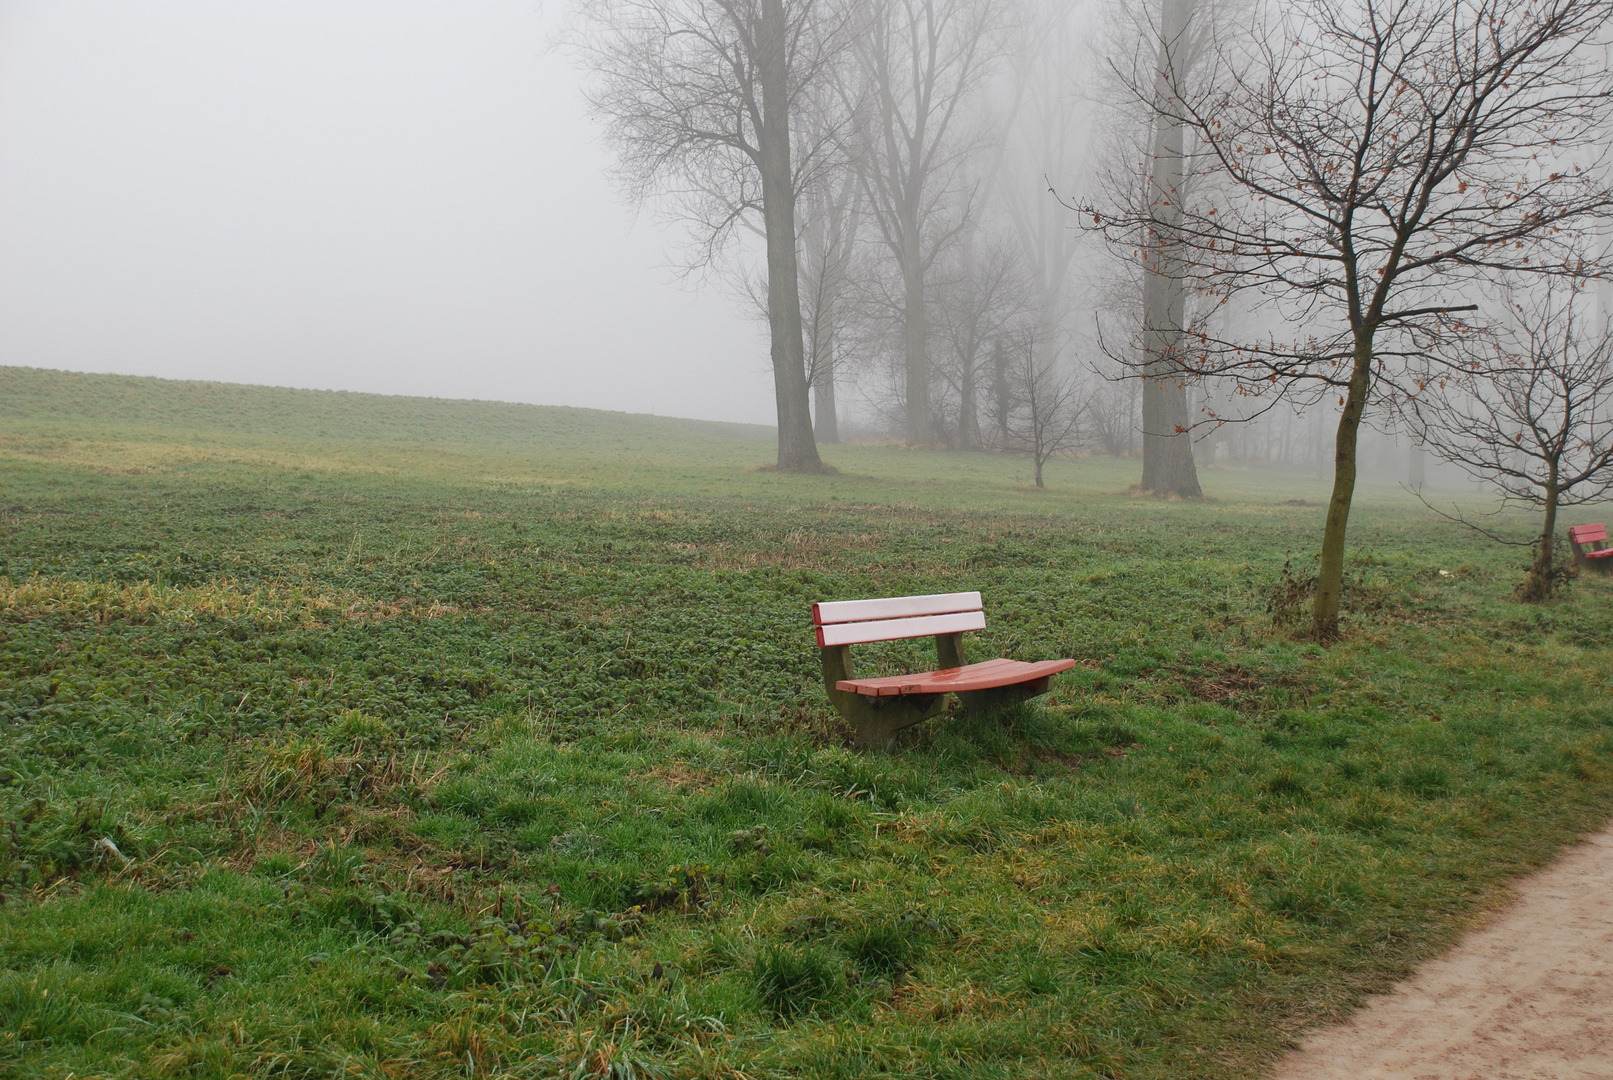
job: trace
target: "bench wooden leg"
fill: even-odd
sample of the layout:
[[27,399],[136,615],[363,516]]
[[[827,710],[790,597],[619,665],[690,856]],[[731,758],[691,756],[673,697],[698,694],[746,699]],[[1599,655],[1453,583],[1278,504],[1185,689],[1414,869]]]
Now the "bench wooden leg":
[[1050,680],[1047,676],[1027,682],[982,690],[961,692],[957,695],[966,713],[972,717],[982,717],[998,712],[1010,706],[1039,696],[1047,692]]
[[889,745],[898,731],[933,717],[943,710],[945,694],[906,695],[882,698],[871,698],[837,689],[836,683],[855,678],[848,645],[820,648],[825,689],[836,710],[853,725],[855,744],[860,748],[880,748]]

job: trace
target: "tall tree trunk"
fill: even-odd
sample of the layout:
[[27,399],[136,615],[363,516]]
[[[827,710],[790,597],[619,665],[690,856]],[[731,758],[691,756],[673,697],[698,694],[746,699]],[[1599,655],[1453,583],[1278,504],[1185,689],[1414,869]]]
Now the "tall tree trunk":
[[1413,438],[1409,441],[1408,462],[1408,486],[1415,490],[1421,489],[1426,481],[1425,455],[1422,449]]
[[1339,637],[1339,615],[1342,593],[1346,528],[1357,477],[1358,434],[1370,385],[1373,354],[1373,339],[1370,332],[1356,336],[1352,375],[1338,425],[1335,443],[1334,484],[1327,511],[1316,595],[1313,608],[1313,634],[1319,642],[1331,642]]
[[1134,456],[1138,453],[1137,440],[1139,424],[1138,399],[1138,391],[1134,382],[1128,389],[1127,408],[1127,433],[1126,452],[1127,456]]
[[763,43],[757,69],[762,96],[762,123],[757,134],[766,242],[768,309],[778,426],[777,467],[782,470],[818,472],[822,467],[813,435],[806,370],[797,258],[797,237],[788,107],[787,24],[782,0],[762,0],[760,35]]
[[1160,372],[1145,379],[1143,387],[1142,423],[1143,474],[1140,489],[1146,493],[1198,499],[1202,494],[1192,450],[1185,387],[1176,375]]
[[994,417],[996,424],[999,449],[1004,450],[1008,449],[1009,435],[1009,416],[1011,409],[1011,397],[1008,378],[1008,357],[1001,338],[994,341],[992,357],[993,377]]
[[828,360],[814,382],[814,431],[817,442],[821,444],[839,443],[835,379],[832,359],[833,345],[832,341],[825,346],[829,355]]
[[1181,218],[1180,202],[1184,176],[1182,123],[1169,118],[1169,102],[1181,91],[1172,83],[1181,79],[1184,65],[1177,59],[1183,51],[1193,0],[1163,0],[1160,51],[1156,84],[1157,100],[1149,193],[1162,224],[1145,270],[1143,293],[1143,346],[1145,354],[1143,397],[1143,475],[1140,489],[1148,493],[1194,498],[1203,497],[1192,453],[1185,382],[1180,378],[1178,355],[1186,303],[1179,269],[1175,231]]
[[1034,371],[1052,371],[1057,363],[1058,336],[1063,316],[1063,306],[1059,291],[1043,286],[1038,303],[1036,337],[1034,344],[1035,356]]
[[907,232],[902,270],[904,279],[904,335],[906,414],[906,438],[910,446],[929,446],[933,440],[927,347],[928,330],[921,248],[917,221],[912,221]]
[[976,345],[971,338],[970,352],[962,360],[958,429],[959,444],[961,449],[972,451],[980,449],[981,445],[978,416],[978,409]]

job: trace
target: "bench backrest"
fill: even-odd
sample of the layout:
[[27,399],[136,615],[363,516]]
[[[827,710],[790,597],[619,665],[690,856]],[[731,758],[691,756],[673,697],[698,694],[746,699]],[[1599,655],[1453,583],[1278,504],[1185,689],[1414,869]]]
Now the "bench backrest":
[[981,594],[977,591],[931,595],[816,603],[811,606],[819,647],[857,644],[982,630],[985,624]]
[[1605,524],[1591,524],[1570,527],[1569,532],[1570,541],[1575,544],[1583,544],[1599,542],[1605,542],[1607,538],[1607,530]]

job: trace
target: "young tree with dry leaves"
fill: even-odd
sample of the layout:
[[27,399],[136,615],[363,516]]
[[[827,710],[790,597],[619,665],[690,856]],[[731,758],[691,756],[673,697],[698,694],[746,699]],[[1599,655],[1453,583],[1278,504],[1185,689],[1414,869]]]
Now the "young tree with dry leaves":
[[1587,294],[1586,282],[1562,281],[1512,303],[1509,324],[1471,343],[1465,370],[1450,376],[1445,387],[1414,395],[1408,410],[1420,440],[1440,457],[1499,490],[1504,503],[1537,507],[1543,512],[1531,568],[1515,594],[1520,600],[1545,600],[1556,590],[1555,538],[1559,508],[1604,500],[1613,490],[1613,327]]
[[1357,475],[1357,435],[1368,408],[1396,406],[1434,375],[1458,319],[1472,319],[1474,288],[1499,277],[1585,275],[1578,243],[1613,204],[1603,160],[1613,81],[1600,50],[1613,5],[1596,0],[1269,0],[1245,34],[1218,38],[1190,84],[1174,80],[1180,62],[1166,58],[1174,92],[1158,96],[1154,79],[1131,86],[1138,101],[1151,101],[1191,138],[1193,170],[1166,211],[1156,200],[1085,210],[1119,252],[1139,252],[1138,238],[1169,232],[1176,244],[1167,272],[1198,296],[1200,309],[1267,313],[1283,328],[1262,338],[1226,331],[1248,320],[1198,317],[1169,361],[1178,377],[1227,379],[1256,413],[1286,398],[1309,403],[1337,397],[1340,410],[1312,630],[1324,642],[1339,634],[1346,531]]

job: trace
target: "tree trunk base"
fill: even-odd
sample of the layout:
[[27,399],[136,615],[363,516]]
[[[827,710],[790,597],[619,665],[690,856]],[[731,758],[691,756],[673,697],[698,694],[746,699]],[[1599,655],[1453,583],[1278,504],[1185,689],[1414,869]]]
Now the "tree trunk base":
[[755,472],[792,474],[797,475],[838,475],[841,471],[834,466],[820,461],[807,464],[790,466],[772,464],[759,466],[754,469]]
[[1134,497],[1151,499],[1172,502],[1188,501],[1201,502],[1208,501],[1201,491],[1195,494],[1184,494],[1174,491],[1161,491],[1144,489],[1140,483],[1132,485],[1125,489],[1124,494]]
[[1305,640],[1310,640],[1322,645],[1330,645],[1338,642],[1342,637],[1341,620],[1337,619],[1315,622],[1309,632],[1303,636]]
[[1555,593],[1554,583],[1549,576],[1544,577],[1531,571],[1513,592],[1513,599],[1520,602],[1536,603],[1548,600]]

